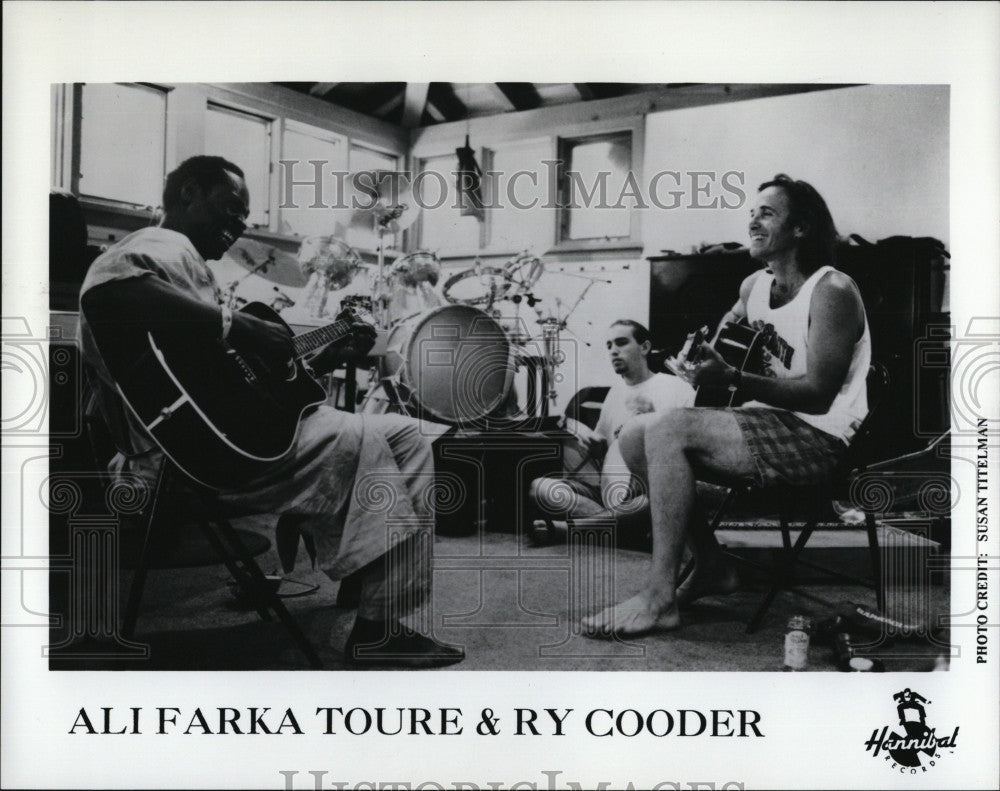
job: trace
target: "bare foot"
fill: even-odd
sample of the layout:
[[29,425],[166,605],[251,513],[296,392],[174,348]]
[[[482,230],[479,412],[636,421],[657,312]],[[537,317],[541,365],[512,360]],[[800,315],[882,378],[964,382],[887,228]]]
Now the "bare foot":
[[584,618],[580,621],[587,637],[634,636],[655,630],[665,631],[678,628],[681,624],[676,602],[665,606],[654,605],[647,595],[642,593],[593,615]]
[[735,566],[721,554],[710,560],[695,564],[694,569],[690,575],[680,583],[676,592],[678,606],[687,606],[705,595],[725,595],[735,592],[740,586],[740,579]]

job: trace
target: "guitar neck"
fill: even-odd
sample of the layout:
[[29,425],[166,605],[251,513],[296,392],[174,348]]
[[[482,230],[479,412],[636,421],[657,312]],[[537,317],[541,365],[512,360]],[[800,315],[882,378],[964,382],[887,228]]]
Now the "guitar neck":
[[300,358],[311,352],[348,335],[351,327],[350,322],[343,320],[338,320],[331,324],[315,329],[294,337],[293,342],[295,358]]

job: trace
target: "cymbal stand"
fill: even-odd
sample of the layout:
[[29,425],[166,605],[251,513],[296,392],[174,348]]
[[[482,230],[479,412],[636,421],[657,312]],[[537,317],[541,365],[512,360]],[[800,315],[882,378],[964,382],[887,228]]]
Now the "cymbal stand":
[[539,322],[542,326],[542,335],[546,369],[549,389],[549,398],[554,402],[558,396],[555,389],[556,379],[555,368],[565,362],[565,356],[561,349],[561,331],[565,330],[569,331],[567,325],[568,320],[578,307],[590,289],[597,283],[612,284],[611,280],[584,275],[579,275],[572,273],[560,273],[567,276],[585,279],[589,281],[568,311],[560,318],[558,314],[562,304],[560,299],[556,297],[556,314],[541,318],[541,311],[536,311],[540,317]]
[[377,326],[381,329],[389,329],[388,302],[390,298],[385,270],[384,238],[390,224],[401,216],[407,207],[404,203],[389,208],[383,213],[375,216],[374,220],[375,230],[378,239],[377,258],[377,279],[372,289],[372,304]]

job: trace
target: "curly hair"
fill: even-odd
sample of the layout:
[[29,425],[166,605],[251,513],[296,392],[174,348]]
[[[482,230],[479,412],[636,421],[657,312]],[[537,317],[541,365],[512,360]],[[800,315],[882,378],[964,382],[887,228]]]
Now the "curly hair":
[[219,156],[199,155],[188,158],[167,176],[162,198],[164,209],[169,210],[179,205],[181,191],[184,184],[193,178],[204,192],[219,184],[225,183],[225,173],[229,172],[244,179],[244,172],[235,164]]

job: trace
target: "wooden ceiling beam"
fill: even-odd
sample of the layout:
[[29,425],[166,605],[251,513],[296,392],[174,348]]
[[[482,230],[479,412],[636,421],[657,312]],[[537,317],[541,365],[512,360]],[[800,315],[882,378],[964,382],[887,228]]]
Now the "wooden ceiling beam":
[[373,110],[371,114],[383,119],[403,102],[404,95],[404,91],[399,91],[388,100],[378,107]]
[[407,128],[412,128],[418,125],[423,114],[424,108],[427,102],[429,83],[406,83],[402,121],[402,127]]
[[518,109],[508,95],[501,89],[497,83],[484,83],[487,94],[498,104],[498,112],[509,112]]
[[456,95],[450,83],[436,82],[431,84],[428,93],[428,99],[444,117],[444,121],[452,121],[464,119],[468,114],[467,108]]
[[524,110],[536,109],[542,105],[542,101],[537,91],[532,83],[523,83],[504,82],[495,84],[499,89],[511,102],[515,110],[519,111]]
[[429,99],[426,106],[426,112],[435,122],[439,123],[447,120],[438,108]]
[[316,82],[309,90],[310,95],[322,97],[329,93],[335,87],[341,83],[337,82]]

